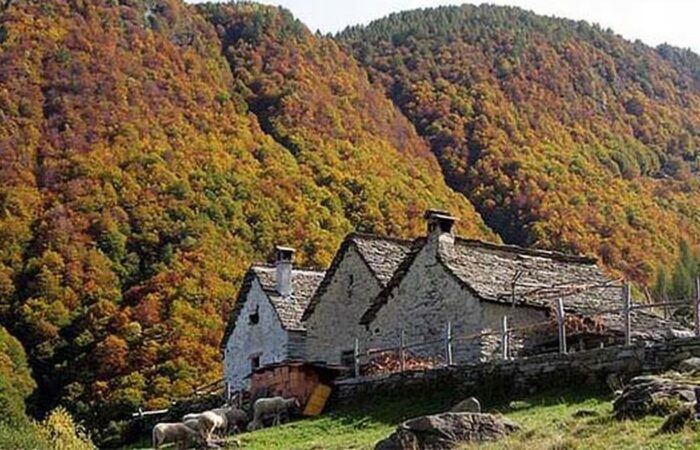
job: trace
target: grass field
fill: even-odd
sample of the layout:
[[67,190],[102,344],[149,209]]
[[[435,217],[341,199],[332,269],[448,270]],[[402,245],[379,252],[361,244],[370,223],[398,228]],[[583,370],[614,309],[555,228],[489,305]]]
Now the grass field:
[[[466,446],[463,450],[534,450],[657,449],[700,449],[700,432],[689,428],[677,434],[657,434],[664,418],[650,417],[635,421],[617,421],[611,417],[612,408],[610,395],[603,393],[551,393],[510,402],[485,405],[485,411],[504,414],[519,423],[523,429],[501,442]],[[254,450],[308,450],[373,449],[377,441],[389,435],[398,423],[407,418],[422,414],[444,411],[459,399],[442,395],[427,395],[419,393],[402,398],[379,398],[371,405],[353,405],[319,418],[303,420],[277,427],[239,435],[240,448],[230,444],[227,448],[239,448]],[[595,415],[578,418],[573,415],[584,408]]]

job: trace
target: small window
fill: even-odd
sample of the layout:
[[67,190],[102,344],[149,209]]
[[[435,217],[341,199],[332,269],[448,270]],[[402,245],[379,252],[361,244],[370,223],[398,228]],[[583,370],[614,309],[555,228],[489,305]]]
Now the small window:
[[250,325],[254,325],[258,324],[260,319],[259,310],[259,306],[256,305],[255,310],[255,312],[249,315],[249,323]]
[[260,367],[260,355],[256,355],[251,357],[251,371],[255,371],[256,369]]
[[350,367],[354,366],[354,350],[346,350],[341,352],[340,360],[340,364],[344,366]]

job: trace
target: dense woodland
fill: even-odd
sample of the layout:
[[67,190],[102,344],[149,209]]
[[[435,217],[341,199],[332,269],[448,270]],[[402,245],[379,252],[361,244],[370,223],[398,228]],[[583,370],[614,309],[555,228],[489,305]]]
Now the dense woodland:
[[448,188],[428,147],[378,86],[370,85],[365,72],[330,39],[317,39],[287,13],[253,5],[198,12],[178,1],[104,1],[16,1],[0,17],[0,321],[23,343],[38,387],[30,401],[39,415],[61,403],[92,428],[100,444],[114,443],[122,435],[122,420],[138,409],[167,408],[171,399],[190,395],[195,388],[222,376],[218,344],[240,280],[249,262],[268,258],[277,242],[297,247],[300,265],[326,266],[343,236],[354,229],[395,235],[415,235],[422,231],[421,211],[430,206],[449,208],[462,218],[462,233],[495,239],[466,198]]
[[[443,207],[459,216],[458,232],[466,236],[598,255],[611,272],[626,274],[660,298],[686,294],[700,263],[700,60],[697,55],[668,46],[653,49],[583,23],[538,17],[513,8],[458,7],[402,13],[335,37],[313,34],[286,10],[247,3],[187,6],[181,0],[15,0],[0,8],[0,326],[0,404],[18,412],[15,420],[26,421],[24,402],[37,418],[62,405],[91,428],[94,439],[102,445],[116,444],[122,437],[127,416],[134,410],[166,407],[172,399],[189,395],[193,388],[221,377],[219,340],[244,270],[251,261],[268,259],[275,243],[295,246],[302,266],[327,266],[341,238],[352,229],[411,237],[423,232],[421,212],[428,207]],[[54,416],[68,420],[59,408]]]
[[696,54],[666,46],[654,49],[639,42],[632,43],[588,23],[541,17],[517,8],[466,5],[393,14],[364,27],[348,28],[338,37],[408,117],[431,146],[450,185],[468,197],[490,227],[509,243],[597,254],[609,268],[620,271],[643,283],[651,282],[658,264],[676,253],[679,241],[687,235],[697,245],[700,229],[700,61]]

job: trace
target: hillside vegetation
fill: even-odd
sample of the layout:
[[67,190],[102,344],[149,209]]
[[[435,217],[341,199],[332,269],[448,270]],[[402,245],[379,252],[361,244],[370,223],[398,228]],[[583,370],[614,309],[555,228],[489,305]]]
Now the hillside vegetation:
[[655,49],[638,42],[629,42],[614,34],[583,22],[543,17],[516,8],[465,5],[396,13],[363,27],[348,28],[337,37],[355,55],[430,144],[450,185],[467,195],[488,225],[509,243],[597,254],[608,267],[623,272],[641,282],[650,281],[657,267],[672,260],[683,237],[698,245],[700,237],[700,58],[692,52],[665,46]]
[[466,198],[450,190],[440,176],[437,161],[411,125],[377,87],[369,83],[365,72],[330,39],[315,37],[287,13],[275,8],[245,5],[197,10],[178,0],[62,0],[58,1],[16,0],[0,12],[0,321],[23,343],[38,386],[33,402],[40,414],[62,403],[93,429],[101,445],[115,444],[123,433],[123,420],[139,408],[159,408],[220,376],[219,339],[240,279],[251,260],[266,260],[276,242],[297,246],[300,264],[325,267],[343,236],[353,229],[409,236],[423,230],[420,214],[426,207],[448,207],[460,217],[463,234],[493,238]]

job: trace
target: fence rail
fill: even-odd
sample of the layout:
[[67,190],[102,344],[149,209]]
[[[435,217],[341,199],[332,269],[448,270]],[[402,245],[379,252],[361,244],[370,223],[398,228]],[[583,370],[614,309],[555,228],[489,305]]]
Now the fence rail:
[[516,327],[512,327],[512,318],[507,315],[502,315],[499,330],[486,330],[468,334],[456,333],[451,320],[446,323],[442,337],[434,339],[406,342],[406,330],[401,329],[398,335],[396,345],[362,349],[360,339],[355,339],[354,344],[353,376],[358,377],[362,374],[363,362],[368,365],[380,355],[393,354],[397,360],[398,371],[403,372],[408,370],[408,357],[415,359],[422,349],[428,349],[430,355],[426,358],[433,364],[454,365],[455,350],[464,346],[466,342],[477,341],[484,346],[484,339],[491,337],[501,351],[494,351],[491,355],[510,360],[515,357],[515,337],[527,338],[527,334],[545,328],[552,331],[556,330],[556,339],[558,343],[558,352],[563,353],[570,351],[567,341],[567,329],[572,330],[571,320],[575,321],[585,315],[597,319],[603,316],[619,316],[622,322],[622,335],[625,345],[632,346],[633,339],[634,313],[664,307],[664,312],[668,315],[668,308],[680,308],[692,306],[693,318],[693,331],[696,336],[700,336],[700,276],[696,281],[693,299],[667,301],[656,303],[632,303],[631,286],[628,282],[620,283],[620,279],[609,283],[587,286],[588,289],[607,287],[621,287],[621,304],[620,308],[592,309],[584,313],[576,310],[567,314],[565,298],[569,296],[568,292],[557,298],[553,306],[554,317],[547,320]]

